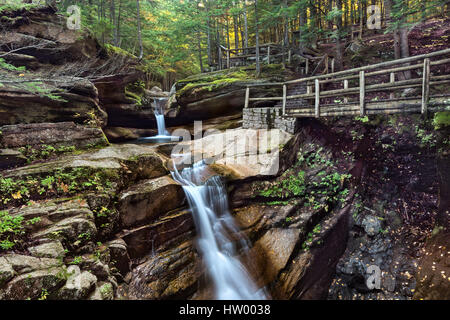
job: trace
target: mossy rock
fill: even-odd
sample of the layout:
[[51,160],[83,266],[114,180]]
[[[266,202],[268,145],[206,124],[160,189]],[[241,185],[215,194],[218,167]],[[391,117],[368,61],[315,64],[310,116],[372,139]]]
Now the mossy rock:
[[197,95],[200,91],[209,92],[225,88],[232,85],[241,83],[244,86],[249,83],[253,83],[256,81],[263,81],[272,82],[284,80],[283,70],[281,65],[277,64],[271,65],[264,65],[258,78],[256,74],[256,68],[253,66],[248,66],[236,68],[232,68],[213,72],[195,75],[188,77],[177,82],[177,97],[180,97],[186,94],[190,94],[195,91]]
[[433,121],[433,124],[436,130],[439,129],[441,129],[450,126],[450,111],[441,111],[443,112],[439,112],[435,113]]

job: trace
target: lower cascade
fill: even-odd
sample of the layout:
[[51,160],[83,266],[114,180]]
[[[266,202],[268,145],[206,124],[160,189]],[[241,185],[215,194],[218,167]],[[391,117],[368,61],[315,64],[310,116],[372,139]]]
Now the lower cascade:
[[[248,252],[249,248],[247,240],[242,236],[236,245],[229,235],[240,233],[229,211],[227,195],[224,184],[219,176],[213,176],[203,182],[207,165],[202,161],[179,172],[174,164],[173,178],[182,185],[192,212],[198,235],[197,243],[214,288],[215,299],[224,300],[260,300],[268,298],[264,288],[258,288],[245,268],[236,256],[240,253],[236,248],[237,245],[243,253]],[[182,155],[172,155],[173,158]]]

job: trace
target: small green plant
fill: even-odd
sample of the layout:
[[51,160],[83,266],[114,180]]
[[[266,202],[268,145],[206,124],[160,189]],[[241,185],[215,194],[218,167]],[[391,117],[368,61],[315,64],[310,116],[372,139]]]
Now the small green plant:
[[0,248],[3,250],[9,250],[14,247],[17,242],[20,241],[20,236],[25,233],[23,225],[23,220],[24,220],[23,216],[19,215],[15,216],[11,216],[7,211],[0,211]]
[[[321,230],[321,225],[317,224],[312,230],[312,231],[308,233],[306,239],[303,243],[302,245],[302,249],[309,250],[313,242],[315,235],[319,234]],[[319,244],[322,242],[320,241],[316,242]]]
[[427,134],[425,130],[424,129],[416,128],[416,131],[417,137],[422,145],[426,147],[432,148],[433,147],[436,145],[436,139],[433,133],[432,132]]
[[83,261],[83,260],[81,256],[77,256],[73,258],[72,261],[69,262],[69,264],[73,265],[77,265],[82,263]]
[[360,122],[365,123],[369,122],[369,119],[367,115],[362,117],[356,116],[354,119],[357,121],[362,121]]
[[351,130],[350,133],[353,141],[357,141],[362,139],[364,136],[361,132],[361,134],[354,130]]
[[40,300],[46,300],[49,294],[47,290],[48,289],[43,288],[41,292],[41,294],[39,298],[37,299]]

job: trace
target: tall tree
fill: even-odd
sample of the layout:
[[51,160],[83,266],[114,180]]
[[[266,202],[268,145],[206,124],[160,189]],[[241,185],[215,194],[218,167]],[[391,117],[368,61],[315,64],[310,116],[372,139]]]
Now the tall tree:
[[254,0],[254,4],[255,24],[255,41],[256,61],[256,73],[257,77],[260,75],[261,71],[259,57],[259,33],[258,14],[258,1],[256,0]]
[[139,54],[138,58],[141,60],[143,57],[143,48],[142,37],[141,26],[140,7],[140,0],[136,0],[137,10],[137,31],[139,46]]

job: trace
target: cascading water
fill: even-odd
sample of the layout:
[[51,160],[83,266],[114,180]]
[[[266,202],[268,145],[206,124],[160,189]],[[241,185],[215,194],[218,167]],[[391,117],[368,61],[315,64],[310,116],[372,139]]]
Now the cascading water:
[[[198,235],[198,248],[203,257],[208,273],[212,280],[215,291],[215,298],[221,300],[258,300],[267,298],[264,288],[260,289],[254,284],[250,276],[244,267],[236,257],[238,253],[233,242],[227,234],[238,234],[239,232],[228,209],[228,201],[224,184],[219,176],[213,176],[202,183],[202,177],[204,177],[207,166],[203,161],[195,164],[189,168],[184,168],[180,173],[176,167],[176,158],[184,155],[172,155],[174,162],[173,178],[182,185],[192,212]],[[249,249],[247,241],[242,237],[238,244],[245,252]]]
[[156,136],[150,137],[142,137],[137,140],[138,143],[152,143],[173,142],[177,142],[181,140],[181,138],[177,136],[171,136],[167,130],[165,126],[164,109],[166,103],[168,99],[166,98],[154,98],[153,109],[157,125],[158,133]]
[[154,98],[154,114],[157,122],[158,134],[157,136],[160,137],[164,136],[164,137],[169,135],[165,127],[164,110],[164,106],[168,99],[164,98]]

